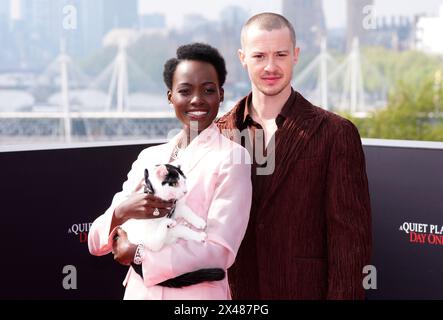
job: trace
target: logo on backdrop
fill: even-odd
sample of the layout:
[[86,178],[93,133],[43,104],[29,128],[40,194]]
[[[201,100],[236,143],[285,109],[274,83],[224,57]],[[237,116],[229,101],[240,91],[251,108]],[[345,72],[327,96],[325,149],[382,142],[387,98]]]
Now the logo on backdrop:
[[399,230],[407,234],[410,243],[415,243],[423,245],[425,244],[432,245],[438,245],[443,246],[443,225],[428,224],[422,223],[409,222],[405,222],[400,226]]
[[68,234],[72,234],[77,237],[80,243],[87,243],[88,235],[89,230],[92,224],[93,223],[78,223],[76,224],[72,224],[72,225],[68,230]]

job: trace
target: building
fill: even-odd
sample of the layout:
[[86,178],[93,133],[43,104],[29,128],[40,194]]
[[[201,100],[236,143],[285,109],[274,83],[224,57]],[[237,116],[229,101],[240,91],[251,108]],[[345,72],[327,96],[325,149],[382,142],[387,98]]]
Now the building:
[[[10,4],[8,0],[2,0],[4,1],[0,1],[0,26],[3,26],[4,24],[8,24],[10,17]],[[2,32],[2,29],[0,29],[0,32]]]
[[55,58],[60,51],[60,46],[62,42],[66,43],[66,52],[73,57],[81,59],[89,56],[101,47],[103,36],[110,30],[114,28],[138,28],[137,0],[122,1],[112,0],[21,0],[21,7],[23,11],[21,22],[16,24],[26,31],[19,35],[25,39],[17,39],[17,43],[24,44],[24,48],[16,49],[26,53],[21,55],[27,65],[33,65],[42,68]]
[[[0,1],[0,43],[5,44],[9,43],[8,42],[9,24],[10,19],[9,12],[10,8],[9,7],[9,1]],[[4,61],[6,53],[3,48],[1,53],[0,51],[0,59]]]
[[[75,29],[68,28],[64,28],[62,23],[62,36],[66,41],[68,54],[76,58],[83,58],[91,55],[93,52],[101,47],[101,43],[104,33],[104,0],[96,0],[92,1],[88,0],[72,0],[68,1],[65,1],[66,5],[74,6],[77,20]],[[69,13],[62,13],[64,19],[67,19]]]
[[104,15],[104,33],[106,33],[110,30],[116,28],[138,28],[138,0],[106,0],[103,5]]
[[22,68],[26,69],[31,67],[34,69],[41,70],[58,54],[61,33],[62,9],[62,4],[60,1],[44,0],[19,0],[20,15],[16,17],[11,25],[12,36],[9,42],[9,47],[13,54],[12,58],[8,63],[11,68]]
[[60,36],[62,31],[63,9],[63,1],[43,0],[22,0],[23,18],[26,22],[28,31],[30,32],[30,37],[34,42],[44,44],[48,48],[57,50]]
[[77,27],[75,30],[69,29],[63,29],[63,36],[67,42],[67,49],[69,54],[75,57],[83,58],[89,56],[101,47],[103,38],[110,30],[127,28],[130,29],[135,29],[139,27],[138,18],[138,4],[137,0],[122,1],[114,0],[61,0],[66,5],[71,5],[75,7],[77,12]]
[[416,24],[416,19],[412,17],[402,16],[397,16],[385,17],[376,17],[376,28],[370,32],[367,44],[375,46],[380,46],[397,51],[409,50],[414,48]]
[[[238,54],[238,50],[241,46],[240,37],[241,30],[243,25],[248,18],[248,13],[243,8],[236,6],[230,6],[222,10],[220,14],[221,21],[220,22],[220,34],[225,35],[232,35],[228,36],[220,37],[220,41],[219,48],[225,59],[228,72],[226,84],[229,90],[226,90],[226,95],[233,94],[232,100],[248,93],[244,91],[249,90],[249,79],[239,60]],[[246,87],[246,90],[240,90],[240,89]],[[228,95],[226,98],[229,99]]]
[[428,53],[435,54],[443,55],[443,5],[440,5],[439,15],[435,17],[422,17],[418,18],[417,24],[416,37],[416,45],[417,49]]
[[164,14],[158,13],[154,13],[150,14],[146,14],[140,15],[139,20],[139,24],[141,29],[149,29],[162,30],[166,28],[166,19]]
[[282,7],[282,13],[293,25],[295,29],[297,41],[297,45],[305,51],[317,51],[320,46],[321,37],[326,35],[325,17],[321,0],[283,0]]
[[372,18],[369,15],[373,12],[374,0],[347,0],[347,46],[348,52],[352,47],[353,39],[358,37],[360,45],[365,45],[369,43],[370,39],[370,35],[372,30],[370,25],[367,25],[368,19]]

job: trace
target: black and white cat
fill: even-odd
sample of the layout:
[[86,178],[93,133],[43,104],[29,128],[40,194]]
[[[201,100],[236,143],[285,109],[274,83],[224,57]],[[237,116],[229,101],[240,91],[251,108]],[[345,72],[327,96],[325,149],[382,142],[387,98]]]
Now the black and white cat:
[[[145,192],[150,193],[166,201],[175,200],[175,207],[169,216],[153,219],[130,219],[121,226],[126,232],[131,243],[137,244],[142,243],[148,250],[155,251],[159,251],[165,245],[174,243],[180,238],[185,240],[205,242],[207,234],[202,230],[206,227],[206,222],[192,211],[185,203],[183,198],[187,191],[186,186],[186,178],[179,166],[175,166],[168,164],[155,166],[151,177],[147,168],[144,173],[145,183]],[[215,268],[211,269],[202,269],[188,273],[161,283],[158,285],[177,288],[191,285],[206,281],[214,281],[223,280],[225,273],[223,269]],[[176,224],[179,218],[183,219],[188,223],[201,231],[194,230],[183,224]]]
[[164,245],[174,243],[179,238],[204,242],[206,238],[206,233],[202,231],[196,231],[184,225],[175,223],[179,218],[183,218],[187,222],[196,228],[202,230],[206,227],[206,223],[202,218],[197,215],[181,200],[186,193],[186,178],[180,168],[168,164],[156,166],[153,170],[153,175],[149,178],[149,171],[145,168],[145,192],[151,193],[166,201],[175,200],[176,204],[174,214],[174,218],[170,217],[166,217],[154,219],[130,219],[121,226],[127,233],[129,242],[136,244],[142,244],[148,249],[152,251],[160,251]]

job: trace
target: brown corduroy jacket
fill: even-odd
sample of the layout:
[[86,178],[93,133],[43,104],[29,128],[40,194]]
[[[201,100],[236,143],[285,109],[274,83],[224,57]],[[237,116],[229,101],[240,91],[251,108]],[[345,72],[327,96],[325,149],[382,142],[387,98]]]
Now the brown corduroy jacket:
[[[363,299],[365,295],[362,281],[364,277],[363,266],[370,264],[372,246],[370,202],[364,155],[359,134],[355,126],[349,121],[313,105],[297,92],[293,91],[285,106],[285,119],[275,134],[275,168],[272,175],[257,176],[254,167],[252,172],[253,196],[249,225],[233,266],[228,270],[233,299]],[[216,122],[224,134],[227,129],[236,129],[242,123],[247,96],[228,113]]]

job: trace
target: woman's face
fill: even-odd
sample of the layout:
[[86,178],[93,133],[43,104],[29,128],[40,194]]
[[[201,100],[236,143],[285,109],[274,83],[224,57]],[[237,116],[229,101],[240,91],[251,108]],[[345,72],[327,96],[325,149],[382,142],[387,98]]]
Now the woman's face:
[[181,121],[185,128],[198,129],[198,133],[211,125],[218,113],[220,101],[223,101],[223,90],[219,85],[217,73],[213,65],[202,61],[184,60],[178,64],[173,76],[172,89],[168,91],[168,100],[174,107],[177,119]]

